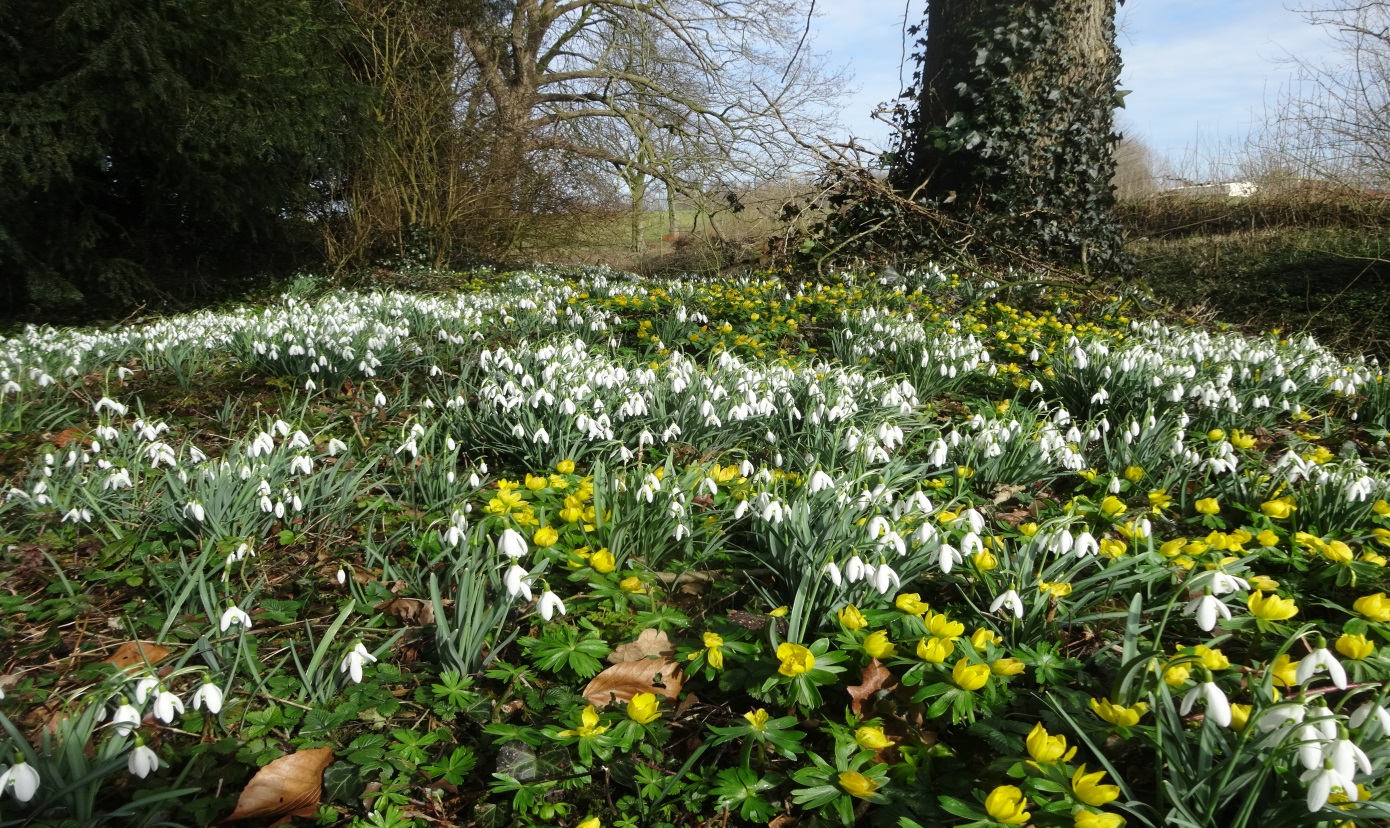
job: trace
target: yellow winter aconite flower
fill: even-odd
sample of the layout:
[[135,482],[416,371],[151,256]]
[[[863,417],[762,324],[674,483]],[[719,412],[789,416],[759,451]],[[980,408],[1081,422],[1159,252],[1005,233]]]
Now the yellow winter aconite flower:
[[1268,594],[1257,591],[1251,594],[1247,600],[1247,605],[1251,613],[1262,620],[1271,621],[1283,621],[1291,618],[1299,612],[1298,608],[1293,600],[1282,598],[1275,594]]
[[953,640],[964,634],[964,625],[951,619],[943,613],[931,613],[925,619],[927,628],[931,635],[938,638]]
[[1335,643],[1336,650],[1347,658],[1354,660],[1362,660],[1372,655],[1376,646],[1362,634],[1342,634]]
[[1199,500],[1193,505],[1197,512],[1206,515],[1215,515],[1219,514],[1221,507],[1219,501],[1214,498],[1204,498]]
[[1274,547],[1278,545],[1279,540],[1279,536],[1271,530],[1265,529],[1260,532],[1255,536],[1255,540],[1265,547]]
[[1293,661],[1287,652],[1279,655],[1271,665],[1270,670],[1276,686],[1293,687],[1298,683],[1296,678],[1298,662]]
[[954,645],[952,640],[934,637],[921,639],[916,648],[916,653],[919,658],[928,663],[942,663],[954,652]]
[[558,735],[562,737],[570,737],[574,736],[585,737],[595,736],[605,732],[608,728],[599,724],[600,717],[595,707],[591,703],[581,712],[581,724],[578,728],[561,731]]
[[837,612],[837,617],[845,628],[852,631],[856,631],[866,626],[868,622],[861,612],[852,603]]
[[972,645],[977,651],[984,652],[990,644],[994,644],[998,645],[1003,643],[1003,639],[991,630],[985,627],[979,627],[971,636],[970,640]]
[[641,579],[637,576],[630,576],[623,579],[619,582],[619,588],[624,592],[635,594],[641,594],[645,593],[645,588]]
[[556,464],[556,471],[562,474],[572,474],[575,470],[575,464],[573,460],[567,458],[560,461]]
[[855,733],[855,740],[862,748],[870,750],[880,750],[890,746],[894,743],[888,738],[881,727],[865,726],[857,729]]
[[1099,700],[1092,698],[1089,703],[1093,711],[1098,716],[1112,725],[1122,727],[1130,727],[1136,725],[1149,708],[1146,702],[1140,702],[1131,707],[1111,703],[1108,698]]
[[1151,507],[1157,512],[1171,505],[1172,499],[1166,490],[1150,491],[1147,496]]
[[583,508],[575,506],[570,506],[559,510],[559,517],[567,523],[576,523],[580,521],[584,518],[584,512]]
[[1170,687],[1176,688],[1181,686],[1189,680],[1191,669],[1190,665],[1186,663],[1172,665],[1166,668],[1163,675],[1164,682]]
[[1145,471],[1143,467],[1136,465],[1130,465],[1125,468],[1123,474],[1124,478],[1133,483],[1137,483],[1143,478]]
[[1018,529],[1021,534],[1026,537],[1033,537],[1039,530],[1039,525],[1034,522],[1027,522],[1020,525]]
[[589,564],[596,572],[604,574],[610,573],[614,571],[616,567],[616,562],[612,553],[605,547],[592,554],[589,559]]
[[538,491],[547,488],[548,484],[548,479],[544,476],[534,476],[528,473],[525,476],[525,484],[526,488],[532,491]]
[[1235,703],[1230,704],[1231,712],[1231,728],[1238,732],[1243,731],[1248,721],[1253,708],[1250,704]]
[[1032,815],[1026,810],[1028,803],[1019,787],[1008,785],[1003,785],[995,788],[989,793],[985,801],[985,808],[990,817],[1000,823],[1011,825],[1020,825],[1026,823]]
[[1101,512],[1108,517],[1115,517],[1123,513],[1127,508],[1123,501],[1112,495],[1103,499],[1100,505]]
[[1254,447],[1257,441],[1255,436],[1246,433],[1238,429],[1234,429],[1231,433],[1230,438],[1233,445],[1241,449],[1249,449]]
[[896,608],[905,613],[919,616],[925,614],[929,609],[929,605],[920,600],[920,593],[904,593],[898,595],[895,599],[895,604]]
[[1294,538],[1295,542],[1301,547],[1319,550],[1324,546],[1324,541],[1320,537],[1301,531],[1295,533]]
[[1217,428],[1213,428],[1207,432],[1207,438],[1211,441],[1216,442],[1222,440],[1226,437],[1226,433],[1223,429]]
[[576,825],[575,828],[602,828],[602,823],[598,817],[589,817]]
[[1113,813],[1095,812],[1083,809],[1076,811],[1073,817],[1074,821],[1074,828],[1124,828],[1126,821],[1122,816]]
[[749,712],[744,714],[744,718],[748,721],[751,728],[757,731],[765,730],[770,717],[768,713],[765,709],[759,708],[758,710]]
[[1362,561],[1376,566],[1385,567],[1390,562],[1383,556],[1378,553],[1371,550],[1363,549],[1360,557]]
[[1110,538],[1102,538],[1098,544],[1098,552],[1100,555],[1110,559],[1116,559],[1124,555],[1127,549],[1125,542],[1118,539]]
[[838,781],[841,788],[852,796],[860,798],[870,798],[880,785],[873,779],[855,771],[846,771],[838,774]]
[[1094,807],[1100,807],[1118,798],[1120,791],[1119,786],[1100,784],[1105,776],[1105,771],[1098,771],[1088,774],[1084,772],[1086,767],[1083,763],[1074,774],[1072,778],[1072,784],[1073,792],[1079,800]]
[[1016,658],[1001,658],[991,662],[990,667],[991,672],[995,675],[1002,676],[1011,676],[1020,674],[1025,671],[1026,665],[1020,660]]
[[1272,592],[1279,588],[1279,582],[1265,575],[1247,575],[1245,578],[1251,589],[1266,592]]
[[1068,582],[1039,582],[1039,588],[1042,593],[1058,598],[1064,597],[1071,594],[1072,590],[1072,584]]
[[971,556],[972,563],[981,571],[990,571],[998,567],[998,559],[992,552],[986,551],[981,551]]
[[1033,760],[1041,764],[1049,764],[1062,760],[1069,759],[1076,751],[1075,746],[1068,751],[1065,735],[1050,735],[1040,721],[1032,729],[1026,739],[1026,748]]
[[955,684],[962,689],[969,691],[975,691],[985,686],[989,679],[991,672],[989,665],[985,664],[970,664],[967,658],[961,658],[955,664],[952,671],[952,678]]
[[558,532],[549,526],[545,526],[537,530],[533,535],[533,543],[538,547],[543,548],[547,548],[554,545],[558,540]]
[[1161,544],[1158,550],[1161,555],[1166,558],[1174,558],[1182,552],[1188,541],[1186,537],[1179,537],[1165,542]]
[[1333,540],[1326,543],[1320,551],[1323,557],[1334,563],[1343,564],[1349,564],[1354,558],[1354,554],[1350,547],[1342,541],[1338,540]]
[[880,630],[872,633],[864,640],[863,647],[867,654],[876,659],[882,659],[894,654],[897,648],[890,640],[886,631]]
[[782,618],[789,614],[789,607],[785,605],[776,608],[768,612],[768,616],[775,618]]
[[[722,649],[724,642],[722,636],[713,632],[705,632],[701,638],[705,649],[706,662],[714,669],[722,669],[724,665]],[[698,657],[700,653],[696,652],[687,657],[692,660]]]
[[809,649],[804,646],[783,641],[777,648],[776,655],[780,662],[778,672],[784,676],[793,677],[800,675],[813,669],[815,664],[815,656]]
[[627,715],[634,721],[640,724],[647,724],[660,717],[661,713],[656,695],[649,692],[642,692],[634,695],[627,705]]
[[1280,520],[1287,519],[1297,508],[1292,498],[1288,497],[1282,497],[1277,499],[1263,502],[1260,507],[1262,514],[1275,520]]
[[1229,659],[1218,649],[1211,648],[1205,645],[1198,645],[1193,648],[1194,654],[1198,656],[1205,667],[1210,670],[1215,671],[1223,670],[1230,667]]
[[1358,613],[1373,621],[1380,622],[1390,621],[1390,601],[1383,592],[1357,598],[1353,605],[1353,609]]

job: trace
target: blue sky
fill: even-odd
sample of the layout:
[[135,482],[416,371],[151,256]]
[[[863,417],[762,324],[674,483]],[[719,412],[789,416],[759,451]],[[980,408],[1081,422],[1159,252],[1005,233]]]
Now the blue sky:
[[[1326,46],[1326,36],[1279,0],[1128,0],[1118,15],[1123,63],[1122,87],[1132,90],[1121,116],[1122,130],[1137,135],[1158,153],[1178,163],[1192,153],[1207,161],[1239,147],[1250,129],[1275,102],[1294,71],[1288,57],[1313,57]],[[816,50],[825,54],[830,65],[845,66],[853,73],[856,92],[849,98],[841,120],[853,133],[880,147],[888,138],[889,128],[872,120],[869,114],[877,103],[892,100],[899,91],[900,63],[903,59],[902,26],[905,7],[910,24],[921,20],[924,0],[817,0]],[[900,69],[904,78],[911,78],[910,63]]]

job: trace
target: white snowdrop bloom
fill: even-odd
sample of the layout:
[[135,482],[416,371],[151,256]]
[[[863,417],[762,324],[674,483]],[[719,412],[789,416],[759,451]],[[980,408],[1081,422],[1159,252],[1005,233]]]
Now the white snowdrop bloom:
[[1062,529],[1057,532],[1052,534],[1047,543],[1047,548],[1051,551],[1058,554],[1066,554],[1071,551],[1075,543],[1072,535],[1068,529]]
[[873,585],[880,595],[885,595],[891,589],[897,589],[902,585],[897,573],[887,563],[880,563],[876,569],[873,578]]
[[1208,591],[1202,595],[1188,602],[1183,611],[1184,615],[1195,616],[1199,628],[1206,632],[1210,632],[1216,626],[1218,616],[1227,620],[1231,618],[1230,609],[1218,598]]
[[126,737],[140,726],[142,718],[138,709],[123,699],[122,704],[118,706],[113,716],[111,726],[120,736]]
[[735,508],[733,516],[735,520],[741,519],[748,511],[751,507],[750,501],[745,499],[746,500],[740,500]]
[[328,442],[326,447],[328,455],[336,457],[340,453],[346,450],[347,446],[344,442],[336,438],[331,438]]
[[194,520],[201,523],[205,520],[206,512],[200,501],[194,500],[188,502],[183,508],[182,512],[184,517],[192,516]]
[[739,471],[740,476],[747,478],[752,476],[755,472],[755,468],[749,460],[746,459],[740,464]]
[[100,414],[103,408],[107,409],[117,416],[125,416],[128,410],[126,406],[103,395],[94,406],[94,412]]
[[85,507],[74,507],[64,514],[61,522],[85,523],[90,522],[94,516],[91,510]]
[[912,538],[919,545],[927,545],[936,539],[938,533],[936,529],[929,520],[924,520],[913,533]]
[[1318,673],[1325,671],[1338,689],[1347,689],[1347,678],[1345,670],[1338,660],[1324,646],[1316,649],[1299,661],[1296,673],[1296,681],[1300,684],[1305,683]]
[[221,689],[210,681],[204,680],[195,692],[192,698],[192,704],[195,710],[206,707],[209,713],[216,714],[221,711],[224,701],[224,695]]
[[19,802],[24,803],[33,798],[40,784],[40,777],[37,771],[25,762],[21,760],[0,774],[0,796],[6,791],[12,789],[14,796]]
[[149,697],[151,691],[159,687],[159,679],[151,676],[145,676],[137,681],[134,692],[137,704],[144,705]]
[[551,441],[551,438],[545,428],[541,427],[536,430],[531,439],[533,443],[549,445]]
[[532,592],[528,582],[529,574],[524,568],[514,564],[507,571],[504,576],[504,584],[509,598],[513,599],[520,595],[528,601],[532,600]]
[[1346,737],[1344,729],[1336,738],[1324,746],[1323,755],[1324,760],[1330,760],[1337,771],[1347,779],[1353,779],[1358,769],[1364,774],[1369,775],[1373,773],[1373,767],[1366,753],[1357,745]]
[[983,545],[982,540],[975,531],[970,531],[963,536],[960,543],[960,555],[967,556],[973,555],[983,551]]
[[363,665],[376,662],[377,658],[368,651],[360,641],[354,645],[353,649],[348,652],[340,663],[340,673],[348,673],[353,683],[360,683],[363,677]]
[[1021,598],[1015,589],[1010,588],[994,599],[989,608],[989,612],[997,612],[1002,608],[1013,612],[1016,618],[1022,620],[1024,613],[1024,606]]
[[560,598],[550,590],[546,590],[539,599],[538,604],[538,610],[545,621],[550,621],[555,614],[563,615],[566,614],[565,606]]
[[236,625],[249,629],[252,625],[252,620],[246,612],[240,609],[235,604],[231,604],[224,612],[221,617],[219,625],[220,632],[225,633],[231,626]]
[[336,574],[336,580],[340,586],[345,584],[347,579],[347,572],[341,565]]
[[855,583],[864,578],[866,571],[866,566],[862,559],[856,554],[849,560],[844,569],[844,577],[850,583]]
[[1073,550],[1077,558],[1098,554],[1099,547],[1098,542],[1089,531],[1083,531],[1080,535],[1076,537]]
[[308,475],[312,473],[312,459],[307,455],[300,455],[291,460],[290,469],[290,473],[298,473],[302,475]]
[[1220,570],[1213,570],[1208,586],[1213,594],[1219,596],[1242,590],[1248,591],[1250,587],[1246,580]]
[[834,488],[834,480],[826,473],[822,470],[818,469],[812,474],[808,483],[808,490],[809,494],[813,495],[826,490]]
[[963,558],[962,553],[952,546],[943,542],[933,554],[933,559],[944,574],[949,574],[954,566],[963,562]]
[[1359,792],[1353,780],[1347,778],[1338,772],[1329,760],[1323,767],[1305,771],[1300,779],[1309,785],[1306,803],[1310,813],[1316,813],[1323,808],[1334,791],[1343,793],[1350,801],[1357,801]]
[[173,724],[178,714],[182,714],[185,708],[181,699],[173,693],[161,688],[154,701],[151,709],[155,717],[166,724]]
[[876,540],[889,531],[891,527],[887,519],[881,515],[875,515],[869,519],[866,525],[866,531],[870,539]]
[[388,405],[388,401],[383,392],[378,391],[374,398],[374,405],[379,408],[383,408]]
[[842,587],[843,581],[842,574],[840,569],[834,561],[829,561],[823,568],[823,572],[836,588]]
[[313,444],[307,434],[301,430],[295,430],[291,436],[289,443],[290,447],[296,449],[302,449],[310,447]]
[[673,540],[678,541],[682,540],[689,535],[689,528],[683,523],[678,523],[672,533]]
[[1353,728],[1359,728],[1373,717],[1380,726],[1382,735],[1390,734],[1390,711],[1373,700],[1365,703],[1356,709],[1350,717],[1348,724]]
[[784,516],[784,512],[782,504],[776,500],[770,500],[764,508],[761,515],[763,521],[779,525],[783,522]]
[[528,554],[529,548],[525,537],[515,530],[509,528],[504,530],[498,542],[498,550],[506,556],[514,560],[519,560]]
[[906,543],[899,533],[895,531],[889,530],[878,541],[880,548],[890,548],[894,550],[898,556],[904,556],[906,553]]
[[1204,701],[1206,712],[1206,717],[1221,727],[1229,727],[1231,723],[1231,711],[1229,702],[1223,691],[1212,681],[1208,680],[1197,685],[1185,694],[1180,710],[1181,715],[1185,716],[1190,713],[1196,701],[1200,698]]

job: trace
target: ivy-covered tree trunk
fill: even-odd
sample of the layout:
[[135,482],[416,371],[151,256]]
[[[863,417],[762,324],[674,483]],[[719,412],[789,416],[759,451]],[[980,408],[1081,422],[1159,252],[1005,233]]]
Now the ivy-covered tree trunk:
[[898,114],[902,135],[892,163],[891,180],[896,189],[959,220],[961,224],[942,232],[945,243],[967,244],[971,255],[1003,262],[1020,252],[1059,266],[1095,273],[1123,268],[1119,225],[1113,211],[1113,112],[1118,102],[1119,55],[1115,45],[1115,0],[929,0],[913,86]]

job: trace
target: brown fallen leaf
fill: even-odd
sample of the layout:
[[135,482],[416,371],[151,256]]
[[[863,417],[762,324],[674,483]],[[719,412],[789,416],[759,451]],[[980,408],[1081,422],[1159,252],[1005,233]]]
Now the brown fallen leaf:
[[[583,695],[592,704],[598,707],[604,706],[614,701],[627,703],[636,693],[649,692],[675,699],[679,693],[683,680],[679,665],[666,656],[624,662],[610,666],[592,679],[584,690]],[[659,675],[661,686],[654,683]]]
[[324,747],[299,751],[276,759],[260,769],[247,784],[240,795],[234,811],[224,822],[254,818],[276,818],[288,816],[311,817],[317,811],[322,795],[322,780],[324,771],[333,760],[333,748]]
[[649,658],[669,658],[674,655],[674,647],[664,631],[657,629],[647,629],[642,632],[636,640],[619,646],[608,655],[606,660],[613,664]]
[[864,702],[869,700],[880,690],[890,690],[897,686],[898,682],[889,669],[876,659],[871,659],[870,663],[864,667],[861,676],[861,684],[856,686],[850,686],[846,688],[852,700],[851,705],[852,712],[857,715],[861,715]]
[[434,623],[435,617],[431,602],[413,598],[397,597],[377,605],[376,609],[396,618],[409,626],[427,626]]
[[117,650],[106,662],[115,665],[118,669],[123,671],[134,666],[154,665],[170,655],[171,650],[160,645],[149,642],[129,641],[121,645]]

